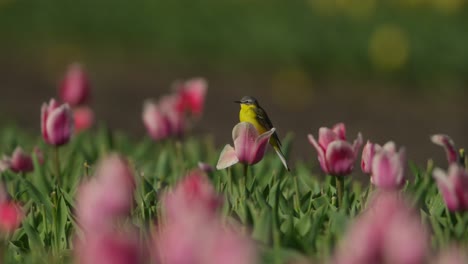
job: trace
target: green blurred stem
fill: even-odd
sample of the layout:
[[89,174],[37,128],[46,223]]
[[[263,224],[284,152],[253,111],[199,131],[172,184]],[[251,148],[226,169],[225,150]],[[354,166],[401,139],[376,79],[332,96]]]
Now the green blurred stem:
[[295,202],[296,211],[299,212],[301,211],[300,206],[300,194],[298,184],[298,177],[297,175],[293,176],[293,177],[295,192],[294,202]]
[[244,189],[244,197],[247,198],[248,196],[247,180],[248,174],[248,164],[244,164],[243,167],[244,165],[244,175],[242,185],[243,183]]
[[57,146],[55,146],[54,150],[55,158],[54,162],[55,167],[55,171],[57,184],[59,187],[61,183],[60,170],[60,166],[59,151],[59,147]]
[[337,193],[337,207],[340,209],[342,209],[343,205],[343,201],[344,183],[344,177],[342,176],[335,176],[335,181]]

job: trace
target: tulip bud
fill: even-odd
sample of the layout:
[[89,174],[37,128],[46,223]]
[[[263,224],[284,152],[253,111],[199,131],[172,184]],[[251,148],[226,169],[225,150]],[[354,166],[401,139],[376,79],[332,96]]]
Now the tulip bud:
[[405,171],[405,164],[406,160],[405,151],[403,147],[396,153],[396,148],[394,142],[388,142],[376,153],[372,161],[372,165],[371,169],[372,173],[371,178],[371,182],[376,186],[383,189],[395,189],[400,188],[403,186],[405,179],[404,175]]
[[73,106],[81,105],[87,102],[89,98],[89,81],[87,76],[80,64],[76,63],[70,65],[66,74],[59,88],[59,93],[62,101],[67,103]]
[[68,143],[72,134],[74,125],[73,116],[72,112],[68,104],[64,104],[59,106],[57,102],[52,98],[48,104],[44,103],[41,110],[41,125],[42,135],[45,142],[52,145],[59,146]]
[[468,211],[468,174],[465,169],[456,163],[452,163],[449,168],[448,174],[444,171],[439,168],[434,169],[433,173],[433,177],[436,179],[438,187],[444,199],[445,203],[447,207],[450,211]]
[[83,131],[88,129],[93,125],[94,121],[94,114],[91,108],[87,107],[78,107],[73,110],[74,122],[74,127],[77,133],[78,132]]

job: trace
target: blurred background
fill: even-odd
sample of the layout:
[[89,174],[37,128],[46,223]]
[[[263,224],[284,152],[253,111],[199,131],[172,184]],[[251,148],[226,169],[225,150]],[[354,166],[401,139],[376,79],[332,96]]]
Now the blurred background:
[[267,0],[208,0],[166,1],[146,0],[124,1],[63,0],[53,1],[0,0],[0,126],[15,124],[36,133],[40,130],[39,116],[41,103],[56,95],[58,84],[70,63],[77,61],[84,65],[91,78],[93,107],[97,117],[112,128],[127,132],[136,139],[146,135],[141,119],[142,103],[146,98],[155,98],[169,92],[173,81],[195,77],[205,77],[209,83],[205,113],[195,133],[211,133],[219,146],[232,142],[231,129],[238,121],[238,106],[232,102],[246,95],[256,96],[267,111],[282,137],[292,131],[295,136],[292,157],[315,161],[315,151],[305,138],[308,133],[316,135],[320,126],[330,126],[339,121],[346,122],[350,140],[361,130],[365,138],[380,143],[391,140],[407,147],[409,158],[422,166],[430,156],[440,160],[445,167],[444,152],[429,141],[429,135],[440,132],[450,134],[459,147],[468,145],[468,114],[466,110],[468,95],[468,1],[462,0]]

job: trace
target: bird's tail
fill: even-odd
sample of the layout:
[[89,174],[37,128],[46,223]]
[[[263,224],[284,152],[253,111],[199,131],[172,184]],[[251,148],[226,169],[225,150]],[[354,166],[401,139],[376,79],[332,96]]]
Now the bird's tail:
[[286,159],[279,146],[275,146],[273,147],[280,159],[287,171],[290,171],[290,169],[287,163]]

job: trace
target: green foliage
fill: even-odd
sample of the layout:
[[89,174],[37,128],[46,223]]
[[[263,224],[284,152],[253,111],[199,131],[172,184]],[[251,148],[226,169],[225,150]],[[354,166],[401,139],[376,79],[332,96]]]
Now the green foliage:
[[[147,138],[135,141],[119,133],[112,133],[103,127],[96,132],[85,132],[75,137],[70,144],[60,149],[61,166],[60,170],[61,184],[58,188],[53,166],[53,149],[42,144],[40,139],[33,139],[10,128],[0,132],[0,152],[10,152],[19,142],[24,149],[30,149],[37,144],[45,151],[45,162],[42,166],[35,160],[36,171],[28,174],[17,174],[7,171],[2,173],[1,177],[13,199],[20,201],[26,213],[22,226],[9,236],[5,256],[6,263],[31,263],[70,262],[73,255],[73,240],[81,234],[74,215],[75,203],[74,199],[81,181],[92,176],[97,160],[114,150],[127,156],[134,170],[137,183],[134,208],[131,219],[134,224],[142,230],[142,234],[148,234],[160,208],[159,197],[168,187],[173,185],[190,170],[197,167],[199,160],[215,166],[220,151],[214,147],[211,137],[189,137],[182,140],[169,140],[161,142],[154,142]],[[291,173],[286,172],[273,151],[269,151],[264,160],[249,169],[245,178],[243,165],[236,165],[226,170],[212,172],[208,174],[217,191],[225,195],[225,201],[222,213],[232,221],[237,221],[246,226],[246,232],[257,241],[264,263],[286,263],[293,260],[327,260],[352,219],[364,209],[370,191],[365,180],[365,186],[350,175],[344,182],[344,210],[336,207],[336,190],[331,183],[331,178],[322,178],[304,162],[297,162]],[[410,166],[413,177],[404,190],[420,209],[422,219],[431,229],[434,249],[456,240],[467,245],[468,214],[448,212],[431,176],[432,162],[424,170],[414,165]],[[290,151],[292,137],[288,137],[284,142],[286,154]]]

